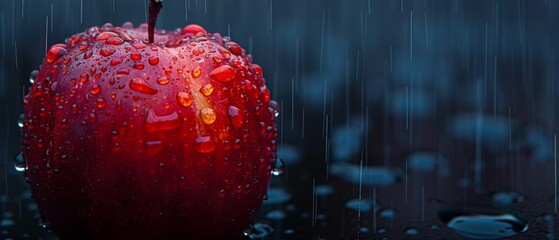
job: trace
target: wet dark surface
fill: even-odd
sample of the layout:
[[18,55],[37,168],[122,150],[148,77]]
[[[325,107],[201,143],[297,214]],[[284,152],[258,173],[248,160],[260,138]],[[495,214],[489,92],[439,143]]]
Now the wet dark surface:
[[[268,198],[254,223],[268,224],[274,231],[266,235],[267,226],[257,224],[250,234],[256,238],[277,239],[554,239],[557,229],[556,149],[558,86],[557,76],[559,3],[555,1],[366,1],[220,1],[189,0],[185,1],[166,1],[158,22],[158,28],[173,29],[192,23],[200,24],[210,31],[228,35],[254,55],[254,63],[261,65],[273,98],[283,106],[278,121],[281,129],[279,155],[287,166],[287,172],[273,178]],[[109,21],[118,26],[128,20],[137,25],[145,20],[145,7],[137,1],[15,1],[5,0],[0,3],[1,48],[0,99],[4,116],[0,121],[1,131],[0,146],[4,176],[0,178],[0,201],[2,208],[0,223],[0,239],[56,239],[54,235],[39,226],[35,220],[39,215],[21,172],[15,170],[13,160],[19,151],[20,130],[17,123],[22,107],[22,95],[32,70],[37,69],[48,46],[61,42],[72,34]]]

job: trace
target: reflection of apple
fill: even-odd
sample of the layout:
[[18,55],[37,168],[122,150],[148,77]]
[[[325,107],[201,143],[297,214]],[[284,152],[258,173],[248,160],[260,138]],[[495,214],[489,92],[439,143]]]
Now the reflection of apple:
[[[66,43],[52,46],[42,64],[39,74],[26,99],[22,150],[27,166],[26,175],[43,216],[53,231],[63,239],[230,239],[240,235],[249,225],[266,192],[275,155],[277,130],[274,121],[274,110],[270,104],[270,95],[258,65],[252,64],[244,49],[218,34],[209,34],[199,25],[190,25],[177,32],[157,31],[152,42],[146,41],[149,32],[145,24],[136,29],[128,22],[120,28],[107,24],[101,28],[93,27],[85,32],[73,35]],[[154,25],[155,17],[150,17],[150,26]],[[151,9],[161,3],[152,2]]]

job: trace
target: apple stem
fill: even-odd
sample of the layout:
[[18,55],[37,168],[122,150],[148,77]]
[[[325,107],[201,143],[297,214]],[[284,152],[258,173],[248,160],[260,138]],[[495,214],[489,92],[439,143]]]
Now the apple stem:
[[149,0],[149,4],[148,23],[148,37],[149,43],[154,43],[154,31],[157,18],[160,11],[163,6],[163,0]]

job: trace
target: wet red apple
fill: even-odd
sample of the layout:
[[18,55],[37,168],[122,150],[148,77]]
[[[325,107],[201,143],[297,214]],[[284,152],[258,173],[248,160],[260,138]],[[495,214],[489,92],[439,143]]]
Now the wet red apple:
[[[43,217],[55,234],[62,239],[233,239],[242,237],[242,231],[249,226],[266,193],[273,164],[276,160],[276,140],[275,110],[260,67],[251,63],[251,57],[237,44],[218,34],[209,34],[199,25],[190,25],[178,31],[155,31],[153,37],[149,34],[155,21],[152,14],[149,26],[144,24],[135,29],[129,22],[118,28],[106,23],[102,28],[94,27],[70,37],[66,43],[52,46],[45,57],[35,82],[25,100],[22,153],[26,163],[26,176]],[[152,1],[152,9],[161,3]]]

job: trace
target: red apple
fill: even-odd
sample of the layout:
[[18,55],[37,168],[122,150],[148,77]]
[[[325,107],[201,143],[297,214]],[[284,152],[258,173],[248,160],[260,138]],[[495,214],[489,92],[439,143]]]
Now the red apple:
[[266,194],[272,166],[275,160],[277,128],[274,122],[274,110],[270,103],[270,94],[259,66],[251,63],[251,56],[237,44],[218,34],[209,34],[199,25],[189,25],[179,31],[156,31],[153,43],[148,42],[148,32],[146,23],[136,28],[126,22],[121,28],[107,24],[101,28],[94,27],[70,37],[65,44],[57,44],[51,47],[43,62],[36,80],[25,100],[25,109],[22,152],[26,162],[26,176],[43,217],[55,233],[62,239],[237,239],[248,226]]

